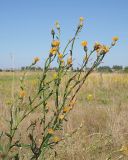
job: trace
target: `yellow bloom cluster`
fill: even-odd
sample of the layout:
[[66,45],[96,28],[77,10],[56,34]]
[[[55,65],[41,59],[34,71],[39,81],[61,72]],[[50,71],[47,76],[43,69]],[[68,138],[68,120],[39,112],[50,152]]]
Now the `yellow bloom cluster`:
[[64,118],[66,113],[67,113],[72,110],[74,105],[76,101],[76,99],[72,100],[69,104],[69,106],[65,106],[63,109],[63,113],[58,116],[60,117],[58,117],[60,121],[61,119],[61,122]]
[[109,52],[109,47],[105,45],[103,45],[98,42],[97,41],[94,45],[94,50],[97,51],[98,54],[107,54],[105,53]]
[[[108,46],[100,44],[101,43],[97,42],[94,44],[94,50],[98,52],[96,53],[103,54],[107,54],[105,53],[109,52],[110,48]],[[113,42],[112,41],[112,45],[113,47],[116,43],[117,40],[118,42],[118,36],[117,38],[116,36],[112,38]]]
[[59,120],[63,120],[65,116],[65,114],[72,110],[74,105],[76,101],[76,99],[72,100],[69,104],[69,106],[65,106],[63,109],[63,113],[59,115]]
[[58,48],[60,44],[60,42],[61,41],[55,40],[53,41],[52,42],[52,48],[50,50],[50,54],[51,56],[56,55],[57,51],[58,53]]
[[[57,136],[53,136],[53,141],[54,143],[58,143],[61,139]],[[54,130],[51,128],[48,129],[48,134],[53,135],[54,135]]]
[[73,108],[74,105],[76,101],[75,97],[69,104],[69,105],[64,107],[62,112],[59,116],[58,118],[61,122],[65,117],[66,115],[66,113],[70,112]]

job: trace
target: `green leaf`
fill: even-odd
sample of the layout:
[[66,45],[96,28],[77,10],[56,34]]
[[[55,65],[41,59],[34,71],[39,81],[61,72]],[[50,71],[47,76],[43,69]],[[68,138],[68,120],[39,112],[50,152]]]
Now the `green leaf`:
[[0,152],[3,152],[3,148],[1,144],[0,145]]
[[32,146],[29,144],[21,144],[20,143],[21,147],[26,148],[30,148]]

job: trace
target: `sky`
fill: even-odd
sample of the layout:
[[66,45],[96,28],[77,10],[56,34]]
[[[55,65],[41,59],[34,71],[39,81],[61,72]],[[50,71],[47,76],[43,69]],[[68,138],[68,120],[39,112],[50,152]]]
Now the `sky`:
[[[13,66],[17,68],[31,64],[34,57],[38,56],[40,59],[39,66],[43,66],[46,57],[48,56],[51,42],[51,36],[50,34],[51,30],[54,26],[56,20],[58,20],[60,24],[61,28],[61,51],[66,43],[74,34],[77,25],[79,21],[80,16],[84,17],[85,20],[83,29],[79,36],[79,39],[77,39],[73,57],[76,64],[80,65],[79,64],[84,53],[80,44],[82,40],[88,41],[89,50],[91,50],[95,42],[98,41],[104,44],[109,45],[111,42],[113,36],[118,36],[119,40],[116,46],[108,53],[103,61],[103,65],[110,65],[108,66],[119,65],[128,66],[128,6],[128,0],[68,0],[46,0],[0,0],[0,68],[10,68]],[[12,55],[13,57],[14,60],[12,60]]]

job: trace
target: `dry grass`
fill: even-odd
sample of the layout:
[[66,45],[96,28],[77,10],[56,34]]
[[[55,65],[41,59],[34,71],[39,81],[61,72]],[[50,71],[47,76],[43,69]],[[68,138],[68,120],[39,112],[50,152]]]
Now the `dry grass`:
[[[82,121],[83,126],[78,132],[67,138],[62,142],[55,148],[52,153],[48,153],[48,159],[65,160],[107,160],[107,158],[114,160],[120,159],[123,160],[127,160],[128,158],[127,156],[122,154],[119,150],[122,145],[127,145],[128,143],[128,109],[128,74],[115,74],[117,73],[109,74],[105,74],[93,73],[87,80],[85,84],[79,94],[77,100],[75,107],[68,117],[69,122],[64,124],[64,129],[61,134],[70,133],[79,126]],[[8,112],[9,104],[11,100],[11,91],[17,92],[19,88],[17,87],[19,82],[18,80],[21,74],[22,73],[15,73],[14,86],[12,86],[12,73],[0,73],[0,130],[7,130],[7,124],[6,119],[8,119]],[[26,82],[27,86],[29,86],[28,94],[31,94],[35,90],[35,86],[37,82],[35,78],[41,73],[29,73],[27,77]],[[30,120],[23,122],[18,132],[24,134],[24,138],[23,141],[28,141],[25,132],[26,128],[30,122]],[[38,112],[32,114],[30,119],[32,120],[40,115],[40,111],[36,111]],[[36,132],[40,134],[40,127],[39,125]],[[57,151],[57,155],[53,159],[54,151]],[[49,106],[52,107],[52,99]],[[27,153],[24,153],[26,158]]]

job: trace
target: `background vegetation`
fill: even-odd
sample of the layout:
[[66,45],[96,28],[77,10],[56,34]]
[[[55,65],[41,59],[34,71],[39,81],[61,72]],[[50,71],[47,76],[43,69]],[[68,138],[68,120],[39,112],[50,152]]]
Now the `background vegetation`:
[[[75,129],[79,127],[80,123],[83,123],[83,127],[75,133],[70,137],[67,138],[58,145],[52,153],[47,154],[48,159],[67,160],[78,160],[82,159],[87,160],[94,160],[96,159],[101,160],[105,160],[109,159],[116,160],[118,159],[127,160],[127,152],[121,151],[122,146],[127,147],[128,140],[127,136],[128,132],[128,116],[127,118],[128,112],[128,74],[114,73],[110,74],[100,73],[93,73],[87,80],[83,87],[78,96],[77,103],[73,111],[68,117],[69,123],[65,123],[64,128],[62,134],[68,134],[75,130]],[[8,108],[11,102],[11,98],[12,82],[13,80],[11,72],[0,72],[0,77],[0,129],[5,130],[7,129],[6,117],[10,116],[9,115]],[[31,94],[34,92],[37,81],[37,77],[42,73],[40,72],[28,72],[26,79],[26,84],[29,89],[27,94]],[[30,122],[40,115],[40,110],[39,110],[32,114],[30,120],[22,123],[19,132],[25,135],[23,141],[29,141],[29,139],[25,136],[26,128]],[[15,72],[15,80],[14,78],[15,85],[14,90],[15,94],[18,91],[19,79],[23,72]],[[21,149],[22,155],[24,158],[27,153]],[[38,125],[36,132],[41,133],[40,128]],[[48,76],[53,76],[54,73],[50,72]],[[53,103],[51,100],[51,105],[48,107],[52,108]],[[53,154],[57,154],[55,158],[53,158]]]

